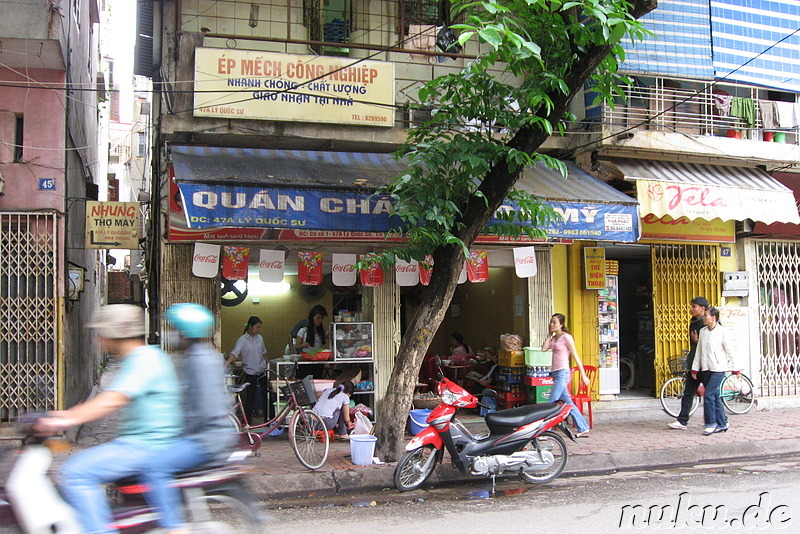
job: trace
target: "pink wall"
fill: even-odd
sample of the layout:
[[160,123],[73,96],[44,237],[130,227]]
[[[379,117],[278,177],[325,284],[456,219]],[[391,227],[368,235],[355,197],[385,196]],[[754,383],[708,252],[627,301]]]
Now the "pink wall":
[[[40,69],[28,69],[24,72],[28,79],[14,72],[0,67],[0,79],[9,82],[18,82],[33,86],[38,82],[55,85],[57,90],[0,87],[0,140],[6,143],[14,143],[14,115],[22,113],[24,122],[23,143],[26,147],[39,147],[43,149],[27,148],[23,149],[23,163],[12,163],[13,152],[5,144],[0,154],[0,171],[5,180],[4,194],[0,198],[0,210],[55,209],[64,212],[64,176],[65,114],[63,85],[65,78],[64,72]],[[39,178],[56,178],[56,191],[39,191]]]

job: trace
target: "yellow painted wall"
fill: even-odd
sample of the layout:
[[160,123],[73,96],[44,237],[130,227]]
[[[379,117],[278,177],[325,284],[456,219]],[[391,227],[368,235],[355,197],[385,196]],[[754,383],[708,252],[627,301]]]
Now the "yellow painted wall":
[[[332,317],[332,294],[329,290],[318,302],[307,302],[298,295],[300,286],[296,275],[286,275],[283,279],[291,285],[290,291],[281,295],[265,296],[251,290],[244,302],[236,307],[221,307],[222,341],[222,352],[229,354],[238,338],[242,333],[250,316],[255,315],[262,319],[263,325],[261,333],[270,358],[276,358],[283,354],[292,328],[300,320],[307,317],[309,311],[314,305],[321,304],[330,312],[324,323],[327,329]],[[257,305],[252,302],[254,297],[261,299]]]

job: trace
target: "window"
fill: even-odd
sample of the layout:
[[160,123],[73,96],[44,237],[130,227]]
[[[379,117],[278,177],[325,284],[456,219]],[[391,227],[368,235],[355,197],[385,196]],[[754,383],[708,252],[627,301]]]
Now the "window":
[[147,153],[147,137],[146,132],[137,132],[138,139],[137,148],[137,157],[145,157]]
[[404,34],[408,36],[409,25],[426,25],[439,26],[449,24],[449,0],[402,0],[399,2],[400,16],[403,24]]
[[15,122],[14,149],[13,163],[23,163],[23,144],[24,139],[23,135],[24,131],[24,123],[22,115],[17,115]]
[[[312,41],[323,41],[327,43],[350,43],[350,35],[352,28],[353,13],[351,0],[304,0],[304,24],[308,31],[308,38]],[[309,46],[317,54],[349,56],[349,49],[345,47],[325,45],[314,43]]]

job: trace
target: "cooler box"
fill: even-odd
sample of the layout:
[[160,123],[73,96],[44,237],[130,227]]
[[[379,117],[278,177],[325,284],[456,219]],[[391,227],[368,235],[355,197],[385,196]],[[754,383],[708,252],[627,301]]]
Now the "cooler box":
[[552,384],[547,386],[526,386],[527,397],[527,401],[534,404],[550,402],[550,395],[552,388]]
[[554,383],[554,379],[551,377],[536,377],[526,376],[524,380],[526,386],[552,386]]
[[498,354],[498,365],[502,367],[524,367],[525,363],[524,352],[520,350],[516,351],[500,350]]
[[551,352],[532,347],[524,347],[524,353],[525,365],[529,367],[549,367],[551,364]]

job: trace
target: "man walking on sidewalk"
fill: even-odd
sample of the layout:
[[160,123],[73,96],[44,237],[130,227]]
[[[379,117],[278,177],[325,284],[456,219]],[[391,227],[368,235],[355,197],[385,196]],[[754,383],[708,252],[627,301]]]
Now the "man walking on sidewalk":
[[691,306],[690,310],[692,317],[690,321],[689,331],[690,341],[690,350],[687,357],[685,383],[683,394],[681,401],[681,409],[676,422],[668,424],[669,428],[680,430],[687,430],[690,412],[700,381],[692,376],[691,370],[697,347],[699,332],[704,326],[703,318],[710,305],[708,301],[703,297],[695,297],[691,302]]

